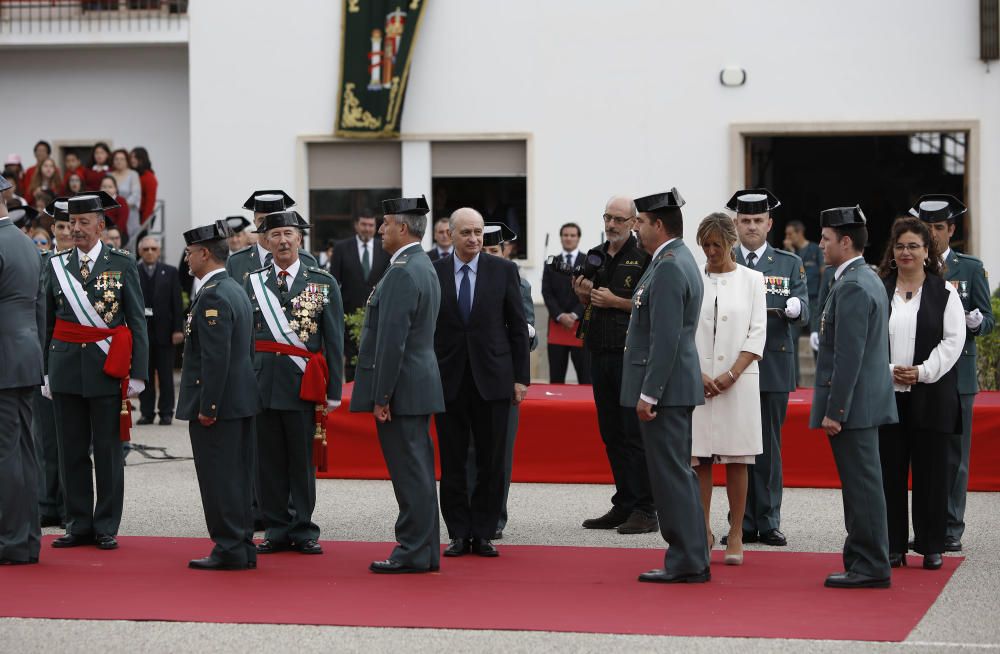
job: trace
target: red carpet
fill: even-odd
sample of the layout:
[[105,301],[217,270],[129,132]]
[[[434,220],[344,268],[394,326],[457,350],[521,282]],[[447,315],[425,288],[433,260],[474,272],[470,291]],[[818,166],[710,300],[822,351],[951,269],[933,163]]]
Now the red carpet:
[[[518,436],[516,441],[513,477],[514,482],[588,483],[612,483],[610,468],[598,430],[592,393],[590,386],[537,384],[529,388],[528,398],[522,406]],[[785,487],[839,488],[839,480],[826,436],[820,431],[807,428],[813,391],[804,388],[792,394],[783,431],[782,447],[784,482]],[[352,414],[346,411],[352,387],[349,383],[344,389],[344,407],[330,414],[328,421],[328,452],[317,476],[324,478],[388,479],[377,438],[371,414]],[[1000,491],[1000,392],[981,392],[976,398],[969,489],[975,491]],[[723,469],[717,465],[717,484],[723,480]]]
[[662,564],[662,550],[500,545],[502,556],[496,560],[471,556],[442,560],[441,574],[385,576],[368,573],[368,562],[386,557],[391,546],[384,543],[325,542],[326,554],[318,557],[287,553],[260,557],[258,570],[243,572],[203,572],[186,569],[186,561],[209,552],[209,540],[123,536],[120,550],[106,553],[90,547],[61,550],[49,549],[47,536],[40,565],[0,568],[0,617],[104,619],[475,629],[498,629],[664,635],[898,641],[905,639],[933,603],[962,559],[948,557],[942,571],[931,572],[916,568],[894,571],[892,589],[855,591],[826,589],[821,585],[825,575],[840,568],[840,555],[784,552],[747,552],[744,567],[721,566],[722,551],[713,552],[712,583],[679,586],[637,583],[636,574]]

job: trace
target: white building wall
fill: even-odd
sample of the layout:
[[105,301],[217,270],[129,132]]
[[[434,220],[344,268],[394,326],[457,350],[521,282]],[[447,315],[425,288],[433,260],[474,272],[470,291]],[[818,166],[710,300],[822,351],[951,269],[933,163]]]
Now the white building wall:
[[158,198],[165,200],[167,218],[167,257],[170,264],[177,265],[183,248],[181,234],[190,223],[191,193],[189,167],[191,156],[187,109],[188,103],[188,60],[184,46],[141,47],[33,49],[8,48],[0,52],[0,157],[12,152],[20,154],[26,168],[34,164],[33,146],[38,141],[86,143],[107,139],[113,148],[143,146],[148,149],[159,183]]
[[[990,73],[978,58],[978,3],[931,0],[841,0],[832,4],[789,0],[736,1],[626,0],[620,2],[511,0],[431,0],[415,48],[402,126],[405,135],[510,132],[532,134],[529,192],[533,244],[568,219],[583,223],[587,243],[596,239],[605,198],[617,192],[643,196],[676,185],[687,199],[688,237],[700,217],[719,207],[744,180],[730,177],[730,125],[737,123],[851,123],[940,120],[979,120],[978,180],[969,180],[979,210],[973,225],[978,252],[997,276],[1000,272],[1000,234],[1000,66]],[[254,187],[305,188],[304,170],[295,148],[298,136],[330,134],[336,117],[341,5],[337,1],[200,0],[190,4],[191,159],[193,218],[200,223],[233,211]],[[740,88],[722,88],[717,76],[724,65],[739,65],[748,71],[748,84]],[[535,248],[526,274],[538,291],[542,253]],[[850,189],[844,189],[844,204],[853,202]]]

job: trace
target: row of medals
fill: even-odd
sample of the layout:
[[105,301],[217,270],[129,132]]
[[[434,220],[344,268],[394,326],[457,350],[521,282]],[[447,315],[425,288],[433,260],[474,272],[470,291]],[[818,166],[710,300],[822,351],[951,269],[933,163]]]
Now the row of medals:
[[119,310],[120,306],[114,291],[116,289],[121,289],[123,285],[120,279],[121,273],[116,271],[107,271],[99,276],[94,285],[96,290],[103,291],[102,299],[94,303],[94,308],[101,314],[104,321],[109,324],[113,321],[115,315]]
[[317,333],[318,327],[316,317],[329,302],[328,296],[329,286],[325,284],[308,283],[303,291],[292,299],[292,318],[289,322],[289,326],[294,330],[303,342],[307,341],[311,334]]

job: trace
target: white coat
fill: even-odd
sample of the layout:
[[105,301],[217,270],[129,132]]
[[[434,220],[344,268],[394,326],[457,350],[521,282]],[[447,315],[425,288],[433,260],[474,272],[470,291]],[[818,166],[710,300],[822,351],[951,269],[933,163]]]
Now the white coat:
[[[704,290],[701,312],[695,337],[702,373],[713,379],[728,372],[743,350],[762,357],[766,338],[766,295],[763,274],[744,266],[737,266],[733,272],[718,274],[703,272]],[[695,408],[693,415],[692,457],[756,455],[762,453],[762,435],[758,364],[754,360],[732,386],[715,398],[706,398],[706,403]]]

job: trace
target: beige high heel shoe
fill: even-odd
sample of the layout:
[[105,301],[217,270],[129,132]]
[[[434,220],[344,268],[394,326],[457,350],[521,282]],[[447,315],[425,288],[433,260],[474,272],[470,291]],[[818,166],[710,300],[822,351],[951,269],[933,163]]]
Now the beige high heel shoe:
[[739,566],[743,564],[744,554],[742,547],[742,542],[739,543],[740,551],[737,553],[729,553],[728,548],[733,545],[731,537],[727,542],[727,551],[724,556],[724,564],[726,565]]

